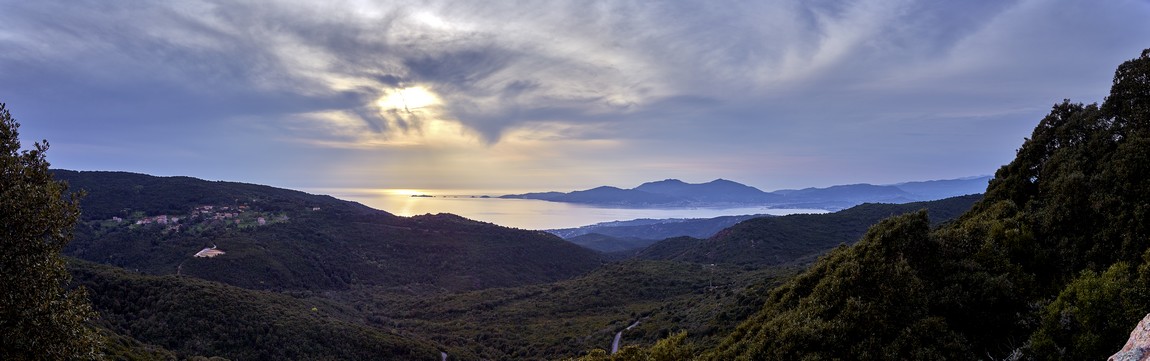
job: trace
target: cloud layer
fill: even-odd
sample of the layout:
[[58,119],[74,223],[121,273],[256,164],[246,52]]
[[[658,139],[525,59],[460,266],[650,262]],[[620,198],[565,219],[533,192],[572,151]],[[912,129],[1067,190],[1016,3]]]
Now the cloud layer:
[[[0,28],[0,99],[44,124],[30,126],[47,137],[105,152],[122,161],[65,156],[68,163],[178,173],[180,169],[132,154],[168,145],[188,153],[181,160],[191,168],[225,165],[211,176],[238,178],[251,163],[220,161],[218,157],[243,151],[263,164],[281,165],[293,159],[339,157],[322,163],[329,171],[369,178],[409,174],[413,183],[482,173],[477,166],[555,182],[555,168],[583,173],[590,183],[609,177],[617,182],[641,181],[660,176],[743,179],[767,188],[817,180],[874,182],[985,174],[1007,158],[1048,105],[1064,98],[1100,102],[1114,66],[1145,48],[1150,3],[1132,0],[1107,2],[1044,0],[947,2],[910,0],[661,2],[581,1],[511,2],[437,1],[258,1],[109,2],[4,2]],[[506,178],[488,177],[483,183],[508,183]],[[307,183],[306,175],[282,173]]]

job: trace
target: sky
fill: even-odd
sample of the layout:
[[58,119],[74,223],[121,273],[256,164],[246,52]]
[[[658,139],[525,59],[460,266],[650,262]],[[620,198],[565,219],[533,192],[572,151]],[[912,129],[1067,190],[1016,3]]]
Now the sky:
[[341,188],[466,189],[522,191],[573,190],[608,185],[628,188],[650,181],[673,178],[695,183],[724,178],[769,190],[858,183],[879,184],[988,175],[1007,162],[1051,106],[1065,99],[1086,103],[1101,102],[1108,93],[1115,67],[1150,47],[1150,0],[915,1],[911,0],[594,1],[208,1],[0,0],[0,98],[20,123],[24,144],[47,138],[52,167],[81,170],[112,170],[255,183],[298,189]]

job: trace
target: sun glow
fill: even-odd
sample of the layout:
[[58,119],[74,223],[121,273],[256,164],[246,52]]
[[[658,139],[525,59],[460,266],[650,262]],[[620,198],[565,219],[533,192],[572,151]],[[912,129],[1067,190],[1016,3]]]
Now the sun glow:
[[411,113],[421,109],[441,104],[440,99],[436,94],[424,87],[420,86],[414,86],[403,88],[390,90],[386,91],[375,103],[384,111],[395,111]]
[[385,194],[392,195],[404,196],[408,196],[427,195],[427,192],[421,190],[411,189],[382,189],[381,192]]

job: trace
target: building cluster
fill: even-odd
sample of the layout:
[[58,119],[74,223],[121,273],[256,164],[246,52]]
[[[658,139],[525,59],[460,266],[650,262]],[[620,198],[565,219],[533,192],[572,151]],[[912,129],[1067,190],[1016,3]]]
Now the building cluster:
[[[237,225],[241,225],[247,222],[262,226],[272,223],[288,221],[288,215],[274,216],[257,211],[254,218],[250,216],[242,217],[246,213],[252,210],[248,205],[233,206],[201,205],[193,208],[188,215],[179,216],[165,214],[153,216],[142,216],[134,221],[134,225],[165,225],[167,230],[178,230],[185,224],[189,221],[201,220],[210,221],[220,221],[224,223],[233,223]],[[114,215],[110,220],[116,223],[123,223],[125,219]]]
[[159,224],[163,225],[174,224],[178,223],[180,218],[175,216],[163,215],[160,215],[151,217],[146,217],[139,219],[134,223],[138,225],[149,224]]
[[248,206],[242,206],[234,207],[224,206],[202,205],[203,206],[198,206],[193,209],[193,216],[198,216],[206,219],[219,220],[224,220],[233,219],[240,216],[241,213],[248,210]]

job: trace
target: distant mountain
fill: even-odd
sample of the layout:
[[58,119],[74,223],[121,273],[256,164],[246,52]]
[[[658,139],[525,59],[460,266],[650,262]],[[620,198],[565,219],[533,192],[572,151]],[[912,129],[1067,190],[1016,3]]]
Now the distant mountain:
[[939,199],[962,195],[984,193],[992,177],[988,176],[981,176],[958,179],[899,183],[894,185],[900,189],[911,194],[917,199],[921,200],[934,199]]
[[676,179],[669,179],[661,181],[645,183],[635,188],[637,190],[657,194],[661,194],[703,203],[768,203],[780,201],[782,197],[778,195],[764,192],[759,189],[728,180],[718,179],[707,183],[697,184],[686,183]]
[[651,204],[668,204],[682,201],[678,197],[646,192],[639,190],[629,190],[606,186],[599,187],[587,190],[570,192],[559,198],[560,201],[576,203],[609,204],[613,203],[642,205]]
[[[382,286],[427,285],[452,290],[462,290],[513,286],[562,280],[585,273],[601,264],[601,255],[544,232],[513,229],[447,214],[401,217],[351,202],[279,188],[230,182],[212,182],[186,177],[159,177],[119,172],[79,172],[58,170],[55,177],[69,182],[71,190],[84,190],[89,194],[81,202],[83,221],[76,227],[75,238],[65,249],[66,255],[155,275],[182,274],[253,289],[340,289],[353,285]],[[198,252],[211,246],[224,253],[213,258],[192,257]]]
[[574,228],[547,230],[547,232],[557,235],[573,243],[602,252],[613,252],[643,248],[660,240],[675,237],[687,236],[698,238],[707,238],[726,228],[748,219],[759,217],[772,217],[769,215],[742,215],[738,216],[727,216],[704,219],[641,219],[626,221],[605,222]]
[[895,186],[886,186],[866,184],[854,184],[852,185],[841,185],[824,188],[808,188],[797,190],[780,190],[773,193],[783,196],[783,201],[776,206],[794,208],[842,209],[865,203],[906,203],[918,200],[914,195]]
[[955,218],[970,208],[982,195],[970,195],[934,201],[900,204],[888,204],[868,203],[833,213],[823,214],[801,214],[773,217],[753,218],[737,224],[707,239],[680,237],[657,242],[638,252],[638,259],[672,260],[702,263],[728,263],[755,267],[786,264],[813,257],[839,245],[854,243],[872,225],[882,219],[923,209],[927,210],[933,222],[938,223]]
[[623,189],[605,186],[567,193],[551,192],[505,195],[500,198],[527,199],[633,208],[662,207],[721,207],[762,206],[776,208],[801,208],[838,210],[865,203],[903,203],[932,200],[963,195],[983,193],[991,177],[983,176],[962,179],[910,182],[888,185],[857,184],[832,186],[823,188],[788,189],[769,192],[728,180],[718,179],[707,183],[693,184],[674,179],[645,183],[633,189]]
[[680,206],[688,204],[688,200],[677,197],[631,189],[621,189],[616,187],[602,186],[591,189],[566,193],[556,192],[532,193],[513,195],[504,195],[499,198],[512,199],[533,199],[557,202],[634,207],[669,206]]

